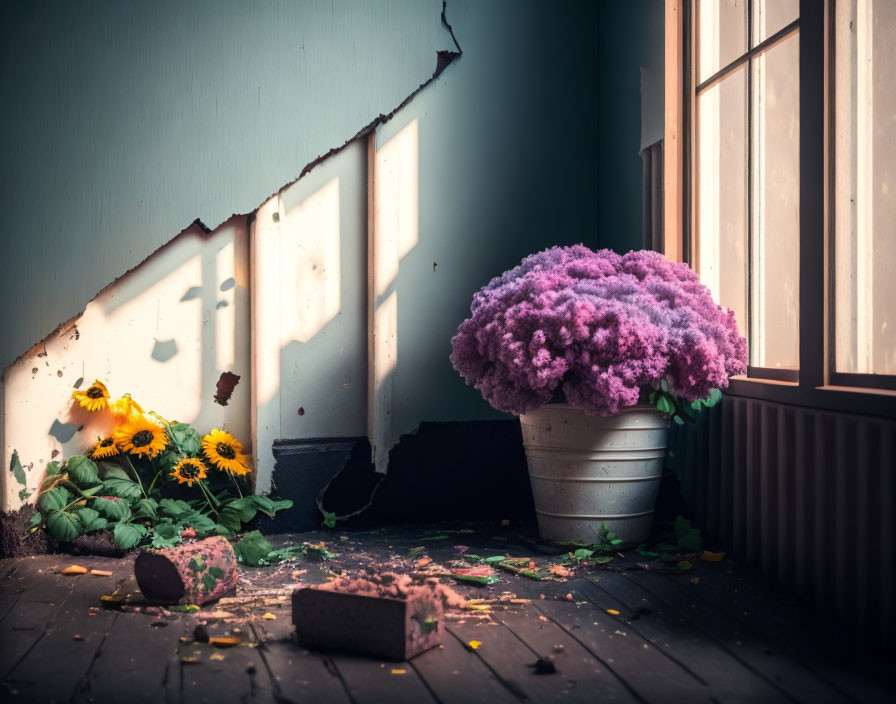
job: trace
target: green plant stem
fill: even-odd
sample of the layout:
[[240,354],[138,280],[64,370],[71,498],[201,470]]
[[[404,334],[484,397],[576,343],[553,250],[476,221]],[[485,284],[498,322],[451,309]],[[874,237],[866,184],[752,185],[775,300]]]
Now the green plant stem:
[[151,482],[148,490],[147,491],[148,494],[152,494],[151,493],[158,478],[163,472],[164,471],[163,469],[159,469]]
[[238,482],[235,476],[234,475],[230,475],[232,481],[234,485],[237,489],[240,498],[244,498],[244,496],[242,492]]
[[141,480],[138,472],[132,463],[127,453],[122,455],[125,459],[127,463],[134,475],[139,485],[144,496],[144,498],[148,498],[147,492],[145,490],[143,484]]
[[207,502],[209,506],[215,514],[215,515],[220,517],[220,514],[214,506],[210,498],[207,488],[203,485],[201,480],[197,480],[197,483],[204,495]]

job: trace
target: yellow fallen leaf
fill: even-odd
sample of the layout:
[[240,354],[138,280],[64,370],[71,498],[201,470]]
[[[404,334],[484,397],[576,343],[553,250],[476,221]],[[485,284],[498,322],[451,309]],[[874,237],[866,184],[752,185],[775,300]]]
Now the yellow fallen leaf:
[[469,646],[472,650],[476,650],[480,647],[482,643],[480,641],[476,640],[470,640],[468,644]]
[[88,570],[85,567],[77,565],[72,565],[60,571],[62,575],[75,575],[86,574]]
[[95,569],[91,569],[90,572],[91,575],[100,576],[110,576],[114,575],[112,571],[101,570]]
[[209,644],[219,647],[232,647],[240,644],[241,640],[238,636],[213,636],[208,639]]
[[404,669],[393,668],[392,670],[391,668],[391,674],[394,675],[402,675],[406,674],[406,670]]
[[613,609],[606,609],[606,613],[616,616],[620,615],[620,611]]
[[699,583],[700,579],[699,577],[694,577],[689,580],[691,584],[693,584],[695,585]]
[[504,519],[501,521],[501,525],[504,526],[510,526],[511,523],[509,519]]
[[700,557],[701,560],[712,562],[719,562],[725,557],[726,553],[724,552],[717,552],[703,551]]
[[272,620],[276,620],[277,616],[270,612],[266,612],[262,617],[263,619]]
[[425,557],[420,559],[415,562],[415,567],[419,569],[429,564],[433,561],[430,557]]
[[209,660],[221,661],[225,660],[225,656],[223,654],[215,652],[216,653],[212,653],[209,657]]

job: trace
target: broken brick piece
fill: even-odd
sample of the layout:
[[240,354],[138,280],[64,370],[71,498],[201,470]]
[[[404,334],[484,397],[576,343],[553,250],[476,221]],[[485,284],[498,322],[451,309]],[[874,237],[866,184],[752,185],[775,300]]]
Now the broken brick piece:
[[234,590],[238,582],[237,563],[232,546],[225,538],[217,536],[196,542],[159,550],[145,550],[139,554],[134,564],[134,572],[140,590],[147,599],[170,603],[193,604],[199,605],[219,599]]
[[406,660],[441,643],[444,629],[441,592],[431,585],[413,586],[406,575],[389,576],[388,584],[376,584],[382,589],[395,590],[397,595],[381,596],[368,586],[372,583],[365,580],[357,580],[358,584],[345,582],[295,590],[292,597],[293,619],[298,639],[306,646],[324,650],[340,649],[395,660]]

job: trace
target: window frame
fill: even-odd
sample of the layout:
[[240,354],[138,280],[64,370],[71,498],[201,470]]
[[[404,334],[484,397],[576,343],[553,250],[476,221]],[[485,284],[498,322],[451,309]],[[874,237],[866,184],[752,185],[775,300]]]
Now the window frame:
[[[699,84],[700,89],[713,84],[760,52],[798,32],[800,101],[799,292],[799,371],[793,375],[784,370],[749,367],[747,375],[732,377],[727,394],[813,408],[896,418],[896,376],[836,372],[833,366],[833,269],[834,185],[833,181],[834,117],[834,37],[832,24],[834,0],[800,0],[799,18],[758,44]],[[696,49],[694,38],[696,0],[666,0],[666,112],[664,182],[666,188],[665,221],[675,225],[666,229],[665,250],[670,257],[694,264],[695,240],[695,190],[692,186],[695,165]]]

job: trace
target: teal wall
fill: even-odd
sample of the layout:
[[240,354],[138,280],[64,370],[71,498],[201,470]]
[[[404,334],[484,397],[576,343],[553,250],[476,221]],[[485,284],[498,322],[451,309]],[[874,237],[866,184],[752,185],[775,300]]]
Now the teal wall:
[[100,290],[200,218],[212,230],[235,213],[249,213],[284,186],[298,178],[306,165],[347,142],[378,116],[392,111],[435,72],[438,51],[455,49],[449,33],[441,22],[442,0],[260,0],[97,0],[92,2],[32,1],[0,3],[0,89],[4,98],[0,134],[3,275],[0,279],[0,370],[75,314]]
[[600,69],[599,73],[600,127],[599,149],[600,171],[599,184],[600,246],[623,252],[642,247],[642,164],[639,154],[640,149],[663,138],[664,0],[640,0],[610,1],[599,2]]
[[[112,1],[73,6],[64,2],[6,3],[0,11],[0,57],[9,69],[1,76],[8,103],[2,121],[2,243],[7,267],[2,279],[0,368],[79,311],[100,289],[137,264],[198,218],[212,228],[234,213],[248,213],[300,175],[305,165],[341,146],[382,114],[388,114],[432,76],[438,50],[456,50],[437,0],[246,2],[234,0],[144,3]],[[404,433],[423,421],[501,417],[458,377],[448,362],[451,336],[467,314],[473,292],[529,253],[556,244],[582,243],[625,250],[639,245],[641,233],[641,143],[657,132],[655,105],[662,105],[662,0],[617,1],[449,0],[445,12],[464,54],[377,131],[380,144],[416,118],[419,122],[419,243],[402,261],[399,276],[399,363],[395,379],[395,426]]]

